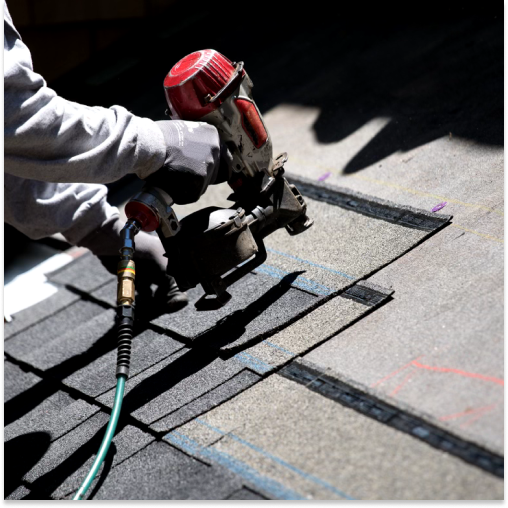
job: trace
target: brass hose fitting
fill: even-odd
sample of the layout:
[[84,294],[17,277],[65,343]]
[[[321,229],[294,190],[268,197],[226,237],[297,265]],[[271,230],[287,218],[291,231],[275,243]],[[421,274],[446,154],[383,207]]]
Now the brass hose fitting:
[[135,299],[135,264],[133,260],[125,260],[123,259],[119,261],[117,268],[118,283],[117,298],[117,306],[126,305],[133,306]]

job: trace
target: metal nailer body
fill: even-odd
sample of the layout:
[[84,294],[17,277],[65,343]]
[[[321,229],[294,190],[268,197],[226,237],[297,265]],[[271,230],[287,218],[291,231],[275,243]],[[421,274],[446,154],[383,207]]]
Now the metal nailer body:
[[226,288],[264,262],[266,258],[263,238],[284,226],[290,235],[298,234],[309,228],[313,222],[306,214],[306,204],[298,190],[283,177],[286,153],[274,158],[270,136],[252,96],[252,83],[243,66],[243,62],[234,63],[214,50],[204,50],[190,54],[178,62],[170,71],[163,82],[170,115],[175,119],[201,121],[214,125],[231,155],[228,160],[229,178],[228,183],[234,192],[230,198],[236,203],[229,209],[210,207],[197,211],[178,222],[172,208],[171,189],[161,189],[147,186],[129,202],[126,208],[127,217],[138,220],[145,231],[157,230],[168,257],[168,273],[174,276],[182,291],[201,283],[207,295],[215,295],[214,301],[202,299],[201,306],[217,307],[225,303],[229,298]]

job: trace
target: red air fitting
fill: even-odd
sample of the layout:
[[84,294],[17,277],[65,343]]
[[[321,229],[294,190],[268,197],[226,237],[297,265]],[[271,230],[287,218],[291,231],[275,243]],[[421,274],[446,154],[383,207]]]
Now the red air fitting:
[[140,223],[142,231],[149,232],[155,231],[159,226],[160,220],[156,212],[150,207],[139,201],[130,200],[125,207],[125,212],[128,219],[134,219]]

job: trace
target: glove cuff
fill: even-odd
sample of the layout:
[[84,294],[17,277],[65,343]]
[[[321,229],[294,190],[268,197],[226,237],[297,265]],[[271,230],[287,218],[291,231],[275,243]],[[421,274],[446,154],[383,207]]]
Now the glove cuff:
[[137,124],[137,147],[138,151],[137,155],[136,172],[137,176],[143,180],[158,170],[164,165],[167,155],[167,146],[162,132],[157,123],[147,118],[136,118]]

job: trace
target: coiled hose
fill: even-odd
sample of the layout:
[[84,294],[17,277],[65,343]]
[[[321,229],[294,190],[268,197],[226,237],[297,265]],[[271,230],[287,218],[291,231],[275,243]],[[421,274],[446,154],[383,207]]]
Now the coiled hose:
[[118,326],[117,365],[116,372],[117,382],[114,402],[110,418],[105,434],[94,462],[88,474],[72,500],[82,500],[98,472],[106,456],[115,433],[121,410],[126,381],[128,378],[129,372],[134,320],[134,307],[135,289],[134,285],[135,273],[135,265],[133,259],[135,249],[134,237],[140,230],[139,222],[130,219],[121,231],[122,242],[121,255],[117,270],[118,278],[117,310]]

